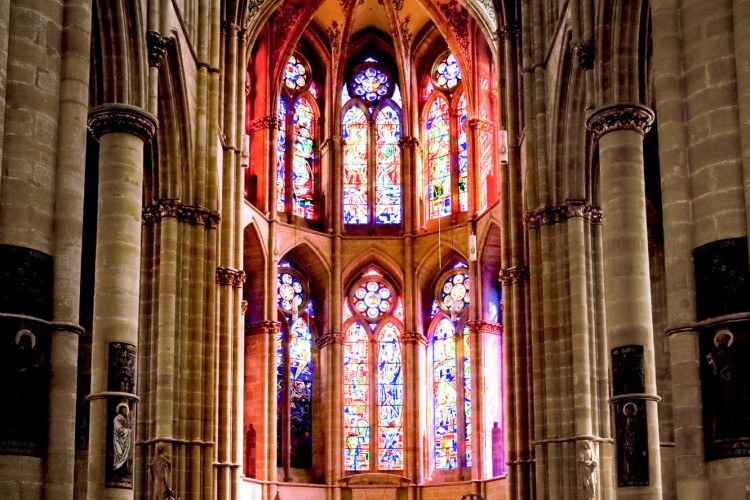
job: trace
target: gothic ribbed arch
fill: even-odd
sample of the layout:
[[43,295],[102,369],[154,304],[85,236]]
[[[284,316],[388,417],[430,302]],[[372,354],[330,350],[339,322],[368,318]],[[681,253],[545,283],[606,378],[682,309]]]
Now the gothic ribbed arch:
[[323,331],[323,326],[328,324],[330,313],[329,293],[331,280],[331,268],[320,250],[313,244],[309,242],[303,242],[283,252],[280,261],[288,260],[294,263],[296,268],[304,270],[310,281],[310,290],[311,296],[315,301],[315,322],[318,327],[317,332]]
[[377,243],[374,248],[360,255],[347,264],[342,271],[342,283],[345,290],[355,281],[370,267],[374,267],[382,272],[384,276],[390,280],[397,289],[402,288],[405,281],[404,272],[400,265],[387,255]]
[[114,103],[131,105],[142,108],[146,107],[147,73],[147,58],[145,28],[140,21],[145,18],[141,11],[141,3],[124,0],[95,0],[94,5],[93,29],[95,33],[94,40],[99,42],[99,47],[95,47],[93,66],[97,69],[102,81],[102,85],[96,85],[95,105]]
[[268,319],[265,316],[267,296],[266,291],[266,266],[268,254],[264,244],[264,240],[256,224],[250,223],[243,230],[243,255],[242,266],[246,274],[246,279],[243,289],[243,298],[249,302],[245,318],[246,324],[251,324]]
[[195,199],[195,185],[192,148],[192,126],[187,107],[188,102],[181,51],[177,50],[179,39],[176,34],[167,45],[167,51],[163,62],[159,69],[158,92],[162,98],[158,99],[159,126],[156,135],[156,145],[158,149],[158,163],[153,177],[158,180],[153,185],[153,199],[178,199],[188,206],[202,205],[206,202]]
[[644,0],[597,0],[595,8],[595,57],[594,65],[596,106],[601,107],[610,104],[639,102],[640,60],[640,51],[641,31],[645,28],[642,24],[642,10],[644,6]]
[[475,279],[475,299],[479,304],[479,311],[480,317],[490,321],[500,323],[502,318],[500,308],[501,288],[497,278],[503,262],[502,236],[500,225],[493,221],[485,228],[478,243],[478,260],[477,271],[478,275]]

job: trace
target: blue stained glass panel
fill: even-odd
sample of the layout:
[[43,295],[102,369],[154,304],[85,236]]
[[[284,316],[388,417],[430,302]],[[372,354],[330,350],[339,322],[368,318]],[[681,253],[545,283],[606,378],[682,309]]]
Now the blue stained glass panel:
[[456,342],[454,336],[454,327],[450,320],[444,318],[439,321],[433,335],[433,384],[434,406],[434,448],[435,470],[442,470],[456,469],[458,463],[458,424],[457,403]]
[[458,168],[459,172],[458,185],[459,203],[460,211],[464,212],[468,210],[468,161],[467,138],[465,127],[465,122],[467,115],[466,97],[464,92],[461,92],[458,104],[459,129],[458,140]]
[[303,317],[299,317],[292,326],[291,330],[289,350],[290,354],[290,450],[290,461],[292,467],[306,469],[312,467],[312,385],[313,381],[312,364],[312,338],[308,322]]
[[472,409],[471,374],[470,351],[470,331],[468,327],[464,327],[463,333],[464,353],[464,401],[465,423],[465,429],[466,443],[465,447],[466,453],[466,463],[467,467],[472,467],[472,449],[471,442],[472,430],[471,419]]
[[344,223],[349,224],[368,224],[368,125],[366,116],[360,108],[353,106],[344,114],[342,138],[344,142],[343,149],[344,182],[343,205]]
[[293,119],[294,131],[294,143],[292,173],[292,194],[293,214],[308,219],[314,218],[314,175],[312,166],[314,142],[314,118],[313,109],[307,98],[301,97],[295,102]]
[[404,448],[403,435],[403,381],[401,351],[399,339],[400,335],[398,328],[392,323],[387,323],[381,330],[379,336],[378,377],[378,470],[403,470],[403,452]]
[[401,203],[400,148],[398,144],[401,135],[400,118],[397,111],[390,106],[385,106],[378,114],[376,120],[376,168],[375,187],[376,209],[375,220],[377,224],[401,224]]
[[286,116],[287,112],[284,100],[280,97],[277,118],[279,122],[280,129],[278,133],[277,148],[276,188],[277,194],[277,204],[276,202],[277,211],[281,212],[285,211],[286,190],[285,189],[285,176],[286,128]]
[[369,384],[369,336],[364,327],[359,323],[355,322],[348,329],[345,336],[343,359],[344,419],[344,469],[354,471],[368,471],[370,456],[370,413]]

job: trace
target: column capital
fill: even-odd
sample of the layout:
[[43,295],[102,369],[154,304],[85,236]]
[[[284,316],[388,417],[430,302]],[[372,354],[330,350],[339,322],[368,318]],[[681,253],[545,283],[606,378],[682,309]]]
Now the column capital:
[[513,266],[506,269],[501,269],[499,272],[498,279],[502,284],[504,286],[508,286],[519,283],[521,284],[527,282],[529,278],[529,270],[528,266]]
[[419,140],[415,137],[408,136],[404,136],[398,141],[398,145],[403,149],[408,148],[416,148],[419,144]]
[[501,26],[498,30],[498,33],[501,39],[505,40],[514,38],[520,36],[521,30],[520,25],[516,23],[512,23]]
[[495,124],[491,121],[481,117],[472,117],[467,120],[468,127],[472,130],[480,130],[492,132],[495,130]]
[[503,326],[500,324],[483,320],[469,320],[466,324],[472,334],[483,334],[494,335],[498,336],[502,334],[503,330]]
[[587,120],[586,125],[587,129],[593,134],[595,140],[599,140],[604,134],[617,130],[632,130],[644,135],[648,132],[654,120],[655,116],[654,112],[649,108],[641,104],[627,103],[622,103],[603,107],[594,112]]
[[271,321],[265,320],[250,324],[246,326],[245,331],[246,336],[263,335],[265,334],[275,336],[279,333],[280,329],[280,322],[276,321]]
[[341,332],[337,332],[333,331],[323,333],[316,341],[316,347],[320,349],[327,346],[331,344],[343,344],[344,340],[344,334]]
[[174,44],[174,39],[161,36],[157,31],[149,30],[146,35],[148,54],[148,61],[150,66],[157,67],[161,66],[165,59],[169,46]]
[[402,336],[402,341],[403,339],[404,344],[417,344],[423,346],[421,347],[425,347],[428,345],[428,341],[425,335],[419,332],[404,332]]
[[273,116],[267,116],[250,121],[248,128],[250,133],[259,131],[265,129],[280,129],[280,120]]
[[216,283],[222,286],[231,286],[237,288],[241,288],[246,280],[246,276],[244,271],[225,267],[216,267]]
[[186,223],[193,225],[203,225],[207,228],[212,229],[217,227],[220,222],[221,218],[220,214],[204,207],[183,205],[179,199],[160,199],[154,204],[147,206],[142,209],[142,222],[145,226],[160,223],[163,218],[176,218],[179,222]]
[[97,139],[108,133],[127,133],[138,136],[146,143],[150,141],[157,129],[157,121],[155,116],[138,107],[124,104],[104,104],[91,109],[88,119],[88,127]]

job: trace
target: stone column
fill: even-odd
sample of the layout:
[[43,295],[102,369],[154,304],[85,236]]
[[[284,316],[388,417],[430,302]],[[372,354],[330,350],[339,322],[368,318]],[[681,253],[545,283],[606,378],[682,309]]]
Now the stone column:
[[607,340],[610,351],[612,396],[610,406],[615,433],[618,488],[617,498],[661,498],[661,474],[656,384],[645,202],[643,151],[642,139],[654,119],[653,111],[643,106],[635,104],[619,104],[598,109],[587,121],[587,127],[599,142],[600,162],[600,182],[603,222],[605,309]]
[[142,109],[122,104],[108,104],[93,109],[89,117],[89,125],[100,142],[98,212],[92,343],[92,391],[88,398],[91,404],[88,474],[88,495],[93,498],[133,499],[134,438],[137,396],[135,375],[137,355],[138,335],[143,166],[143,149],[156,130],[156,119]]
[[89,65],[91,34],[91,2],[87,0],[68,0],[63,11],[63,43],[65,47],[61,67],[57,166],[55,194],[55,224],[54,243],[55,269],[53,291],[53,318],[57,325],[53,328],[50,341],[50,404],[45,493],[46,498],[72,498],[74,485],[75,443],[79,335],[83,330],[78,325],[79,319],[84,186],[87,132],[85,126],[88,114],[89,88]]

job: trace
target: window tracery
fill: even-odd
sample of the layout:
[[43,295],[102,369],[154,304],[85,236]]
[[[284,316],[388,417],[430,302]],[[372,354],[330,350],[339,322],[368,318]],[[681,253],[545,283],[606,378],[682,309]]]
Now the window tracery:
[[279,97],[277,117],[279,121],[279,131],[277,143],[276,191],[277,195],[276,211],[312,221],[318,217],[316,206],[316,191],[317,161],[316,154],[318,110],[317,99],[317,91],[307,64],[300,58],[294,55],[289,58],[284,73],[282,89]]
[[401,95],[399,87],[392,79],[388,71],[371,56],[354,68],[351,78],[345,83],[341,92],[342,112],[343,166],[343,223],[367,227],[400,225],[402,217],[401,153],[397,143],[401,137]]
[[[344,321],[343,372],[344,394],[344,470],[349,471],[379,471],[402,470],[404,465],[403,402],[404,379],[402,369],[402,359],[403,303],[393,287],[379,271],[371,267],[352,287],[342,307]],[[373,428],[376,435],[372,437]]]
[[433,403],[433,468],[438,471],[472,467],[471,426],[472,403],[470,346],[471,342],[470,331],[466,324],[470,301],[471,279],[463,262],[457,262],[438,282],[431,310],[432,393]]
[[[306,278],[286,260],[279,263],[277,302],[281,326],[275,340],[276,351],[277,397],[277,466],[307,469],[312,467],[312,400],[313,378],[312,347],[312,319],[314,315],[313,304],[309,297],[309,289]],[[289,450],[288,459],[282,450]]]

